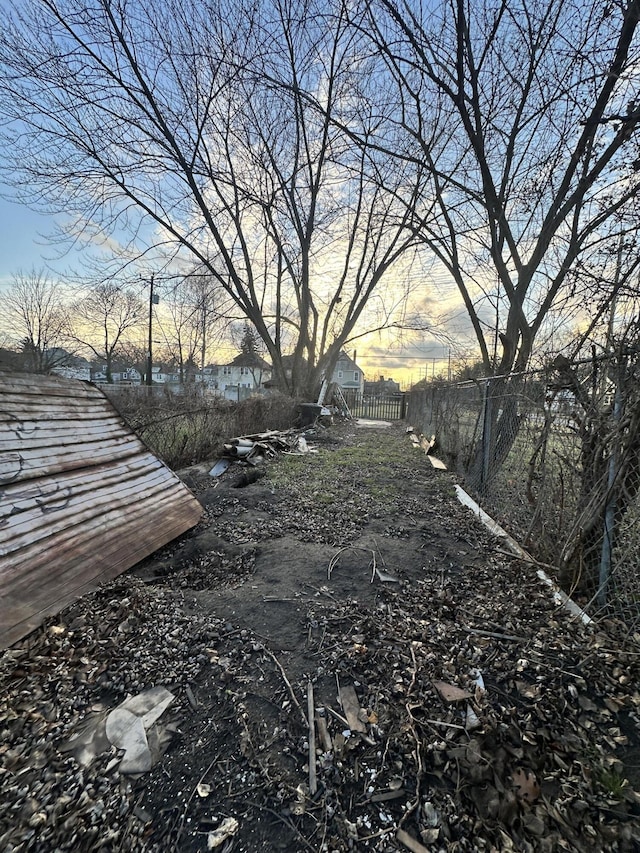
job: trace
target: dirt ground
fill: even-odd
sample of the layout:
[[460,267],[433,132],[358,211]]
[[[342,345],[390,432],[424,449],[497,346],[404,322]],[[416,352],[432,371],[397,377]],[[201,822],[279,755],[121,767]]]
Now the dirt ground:
[[[256,471],[235,465],[216,481],[199,467],[182,474],[205,508],[199,526],[125,575],[71,606],[1,658],[0,852],[61,851],[232,851],[251,853],[274,851],[640,851],[640,694],[638,690],[639,635],[610,621],[587,628],[555,603],[533,567],[513,558],[455,498],[451,475],[434,470],[422,452],[413,449],[401,425],[365,429],[348,422],[306,436],[318,453],[280,457]],[[77,751],[78,737],[125,699],[161,685],[176,697],[157,723],[157,761],[149,771],[134,777],[120,773],[117,749],[100,740],[89,762]]]

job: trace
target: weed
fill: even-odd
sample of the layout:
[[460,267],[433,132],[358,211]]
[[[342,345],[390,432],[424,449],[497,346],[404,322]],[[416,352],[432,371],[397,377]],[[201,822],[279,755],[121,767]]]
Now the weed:
[[614,769],[608,769],[600,768],[596,773],[596,779],[603,789],[604,788],[610,797],[617,799],[622,799],[628,783],[627,779]]

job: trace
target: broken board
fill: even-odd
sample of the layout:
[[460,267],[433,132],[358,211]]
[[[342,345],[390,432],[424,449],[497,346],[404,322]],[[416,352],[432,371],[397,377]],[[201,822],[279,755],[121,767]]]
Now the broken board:
[[102,391],[88,383],[56,377],[0,373],[0,648],[5,648],[35,629],[46,616],[53,614],[100,583],[112,579],[199,522],[203,508],[175,474],[155,457],[125,422]]

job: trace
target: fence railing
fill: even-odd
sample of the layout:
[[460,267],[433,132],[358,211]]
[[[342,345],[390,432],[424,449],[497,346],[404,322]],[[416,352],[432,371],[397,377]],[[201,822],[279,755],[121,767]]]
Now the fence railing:
[[600,606],[613,601],[640,614],[640,573],[635,570],[640,560],[640,502],[638,494],[640,482],[640,386],[634,364],[617,356],[605,361],[579,363],[556,369],[507,377],[495,377],[459,383],[434,383],[407,393],[407,420],[425,434],[437,436],[437,455],[443,459],[482,506],[501,523],[540,561],[555,567],[562,585]]
[[376,420],[402,420],[406,414],[406,396],[404,392],[382,395],[364,395],[355,389],[343,389],[343,395],[352,414],[356,417],[368,418]]

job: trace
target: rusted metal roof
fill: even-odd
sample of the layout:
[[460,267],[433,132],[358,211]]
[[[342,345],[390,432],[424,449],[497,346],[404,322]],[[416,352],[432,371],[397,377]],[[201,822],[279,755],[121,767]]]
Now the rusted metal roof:
[[198,501],[172,471],[154,456],[123,420],[106,396],[96,387],[76,380],[0,372],[0,649],[8,646],[37,627],[45,616],[55,613],[80,595],[129,568],[198,522],[202,511]]

